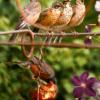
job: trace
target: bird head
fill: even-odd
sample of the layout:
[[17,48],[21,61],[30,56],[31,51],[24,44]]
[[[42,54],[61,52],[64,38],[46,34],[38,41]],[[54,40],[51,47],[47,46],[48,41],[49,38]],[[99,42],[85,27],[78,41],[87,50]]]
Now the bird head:
[[63,4],[68,4],[66,3],[71,2],[71,0],[63,0]]
[[84,0],[76,0],[76,4],[83,4],[84,2]]
[[58,9],[62,9],[63,7],[63,3],[59,2],[55,2],[52,6],[53,8]]

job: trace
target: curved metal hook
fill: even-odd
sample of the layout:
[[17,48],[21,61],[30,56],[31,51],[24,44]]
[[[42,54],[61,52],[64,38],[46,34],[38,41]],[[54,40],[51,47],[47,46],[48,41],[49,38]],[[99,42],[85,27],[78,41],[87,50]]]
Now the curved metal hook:
[[[27,47],[28,46],[22,45],[21,48],[23,53],[25,57],[30,58],[31,58],[34,50],[34,46],[32,45],[31,45]],[[29,39],[30,38],[28,42],[28,43],[32,42],[30,43],[34,44],[33,39],[34,39],[34,35],[30,32],[31,33],[26,33],[22,34],[21,40],[21,44],[22,42],[24,44],[26,40],[27,43],[26,37],[28,37],[25,35],[29,35]],[[28,51],[28,47],[30,48]]]

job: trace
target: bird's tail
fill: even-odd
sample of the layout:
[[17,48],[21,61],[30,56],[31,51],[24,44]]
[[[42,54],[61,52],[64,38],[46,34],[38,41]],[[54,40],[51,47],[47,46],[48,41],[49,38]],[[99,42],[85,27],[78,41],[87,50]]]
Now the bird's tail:
[[[15,30],[19,30],[25,28],[27,25],[27,23],[23,21],[21,22],[16,26]],[[19,34],[17,33],[14,34],[13,33],[9,40],[10,42],[14,42],[15,41],[18,36],[19,38]],[[20,36],[21,36],[21,35],[20,34]]]

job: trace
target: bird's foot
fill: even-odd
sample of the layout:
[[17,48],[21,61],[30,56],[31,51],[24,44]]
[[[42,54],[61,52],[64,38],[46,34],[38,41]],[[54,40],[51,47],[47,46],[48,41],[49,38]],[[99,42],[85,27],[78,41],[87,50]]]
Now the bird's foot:
[[76,31],[73,32],[75,39],[78,35],[78,32]]
[[76,28],[71,28],[70,32],[74,34],[74,35],[72,36],[76,38],[78,33],[75,29]]
[[[52,35],[55,33],[51,32],[48,32],[47,35],[48,35],[45,40],[46,43],[50,44],[51,43],[53,38],[52,37]],[[50,34],[51,36],[51,37],[49,36]]]
[[[58,41],[58,43],[61,43],[63,38],[61,37],[60,37]],[[66,33],[63,32],[61,32],[61,34],[62,36]]]
[[54,38],[53,43],[57,43],[59,37],[55,37],[55,40]]
[[[53,43],[61,43],[63,38],[61,36],[57,36],[59,37],[56,37]],[[61,31],[61,35],[64,35],[66,33],[62,32]]]

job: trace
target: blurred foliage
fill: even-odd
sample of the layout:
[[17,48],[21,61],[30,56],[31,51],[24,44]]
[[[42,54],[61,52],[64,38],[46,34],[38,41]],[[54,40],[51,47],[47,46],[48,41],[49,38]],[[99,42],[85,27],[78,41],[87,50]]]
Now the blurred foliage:
[[[57,100],[74,100],[72,94],[73,86],[71,83],[71,77],[75,74],[76,74],[80,75],[83,71],[88,70],[91,72],[91,75],[96,76],[99,80],[100,78],[100,50],[98,49],[90,49],[92,50],[86,49],[80,49],[60,48],[47,48],[46,50],[45,48],[45,53],[44,60],[46,60],[54,69],[56,74],[59,90],[58,97],[57,95]],[[11,47],[4,46],[0,46],[0,91],[0,100],[30,100],[29,93],[30,89],[34,88],[34,83],[31,79],[31,74],[29,70],[25,69],[22,67],[15,64],[8,64],[4,62],[11,61],[26,60],[22,53],[21,52],[20,47],[13,46]],[[19,19],[19,15],[20,17],[18,10],[16,6],[15,0],[0,0],[0,31],[2,31],[13,30],[15,27]],[[83,33],[85,25],[89,24],[90,23],[96,23],[97,21],[97,14],[94,9],[94,5],[93,5],[90,10],[84,21],[77,29],[78,32],[82,31]],[[43,8],[50,6],[54,0],[41,0],[41,5],[42,3]],[[66,42],[70,41],[72,42],[84,43],[83,42],[84,38],[79,39],[75,39],[75,37],[73,42],[72,39],[73,41],[73,38],[65,39]],[[100,44],[100,37],[94,37],[93,40],[95,42],[99,42]],[[1,41],[2,40],[7,39],[10,37],[0,36]],[[93,31],[100,31],[100,29],[98,28],[94,28]],[[85,4],[89,4],[87,3],[91,0],[85,0]],[[27,0],[26,0],[26,2],[30,2]]]

